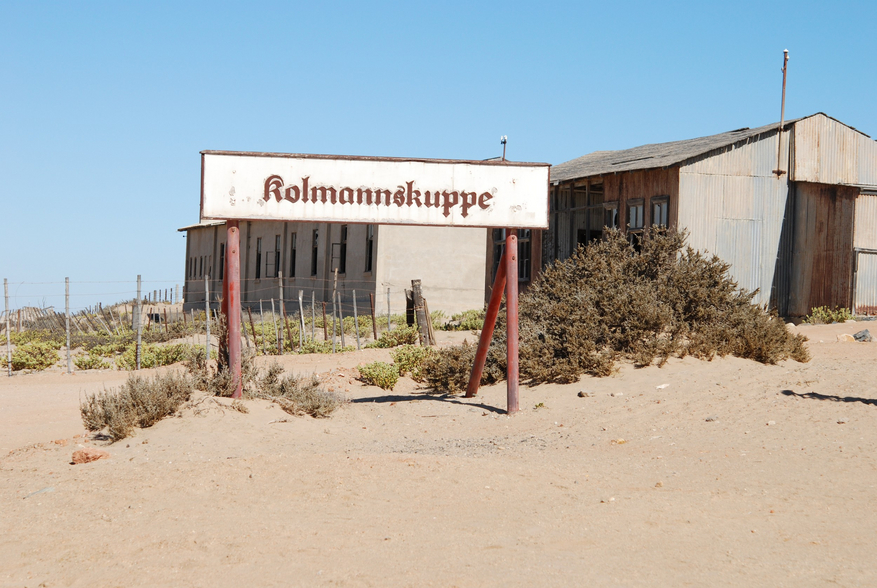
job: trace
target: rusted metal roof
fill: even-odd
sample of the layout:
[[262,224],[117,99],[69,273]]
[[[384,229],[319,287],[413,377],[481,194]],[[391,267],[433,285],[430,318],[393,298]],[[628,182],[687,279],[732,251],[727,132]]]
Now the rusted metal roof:
[[[713,151],[724,149],[739,143],[747,142],[762,135],[776,133],[780,123],[774,123],[756,128],[743,128],[719,134],[686,140],[646,145],[624,150],[610,151],[598,151],[552,167],[550,174],[551,183],[579,178],[637,170],[669,167],[680,164]],[[786,121],[783,129],[788,129],[801,118]]]

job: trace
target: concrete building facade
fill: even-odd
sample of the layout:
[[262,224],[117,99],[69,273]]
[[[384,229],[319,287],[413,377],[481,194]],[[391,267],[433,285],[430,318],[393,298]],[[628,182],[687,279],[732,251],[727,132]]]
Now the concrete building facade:
[[[337,268],[337,287],[347,316],[352,312],[354,291],[359,313],[369,313],[370,293],[374,298],[376,314],[385,314],[388,306],[395,315],[404,313],[406,306],[405,289],[411,289],[411,279],[420,279],[431,311],[441,310],[449,314],[483,307],[486,264],[483,246],[487,229],[475,228],[264,221],[241,221],[241,299],[244,307],[270,309],[271,300],[279,304],[281,285],[287,312],[297,312],[299,291],[307,308],[313,302],[331,304]],[[185,308],[204,308],[206,275],[212,305],[216,304],[221,292],[225,256],[226,228],[224,222],[206,222],[178,229],[187,236],[184,298]]]

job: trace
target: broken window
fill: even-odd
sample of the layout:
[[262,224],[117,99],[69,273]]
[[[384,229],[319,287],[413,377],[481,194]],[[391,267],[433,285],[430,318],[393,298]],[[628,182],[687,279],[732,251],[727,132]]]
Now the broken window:
[[[530,270],[532,253],[531,240],[531,230],[528,229],[518,230],[518,281],[530,281]],[[500,262],[504,253],[507,234],[506,229],[493,229],[493,262],[492,277],[495,278]]]
[[669,206],[669,195],[651,198],[651,224],[654,226],[660,226],[665,227],[669,226],[668,220]]
[[636,250],[640,250],[642,235],[644,227],[644,199],[636,199],[634,200],[629,200],[627,206],[627,230],[629,242],[633,245]]

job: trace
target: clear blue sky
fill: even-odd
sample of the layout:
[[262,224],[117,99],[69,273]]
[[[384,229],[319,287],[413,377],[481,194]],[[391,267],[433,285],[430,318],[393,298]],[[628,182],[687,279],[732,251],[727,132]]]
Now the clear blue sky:
[[133,279],[141,273],[149,290],[183,282],[185,238],[175,229],[198,221],[200,150],[213,149],[479,159],[499,155],[499,135],[509,135],[509,159],[559,163],[589,152],[695,137],[779,120],[782,49],[790,49],[787,119],[823,111],[873,136],[877,135],[877,76],[873,30],[876,2],[607,2],[397,3],[45,2],[0,0],[0,276],[11,280],[12,307],[33,304],[63,305],[63,277],[71,277],[74,307],[133,297]]

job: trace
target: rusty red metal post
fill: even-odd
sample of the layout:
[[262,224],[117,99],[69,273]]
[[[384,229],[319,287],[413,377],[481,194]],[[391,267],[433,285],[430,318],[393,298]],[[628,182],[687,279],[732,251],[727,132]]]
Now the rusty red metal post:
[[492,291],[480,337],[474,364],[470,376],[465,397],[469,398],[474,397],[477,393],[483,371],[501,303],[506,281],[506,271],[505,256],[504,254],[498,265]]
[[507,319],[507,414],[513,414],[519,411],[518,394],[519,381],[518,298],[518,246],[516,230],[508,230],[504,259],[506,266],[506,297]]
[[235,391],[231,397],[240,398],[242,394],[241,371],[241,324],[240,269],[240,237],[239,224],[237,220],[228,220],[227,224],[226,267],[223,289],[227,299],[222,302],[226,315],[228,338],[229,364],[235,386]]

